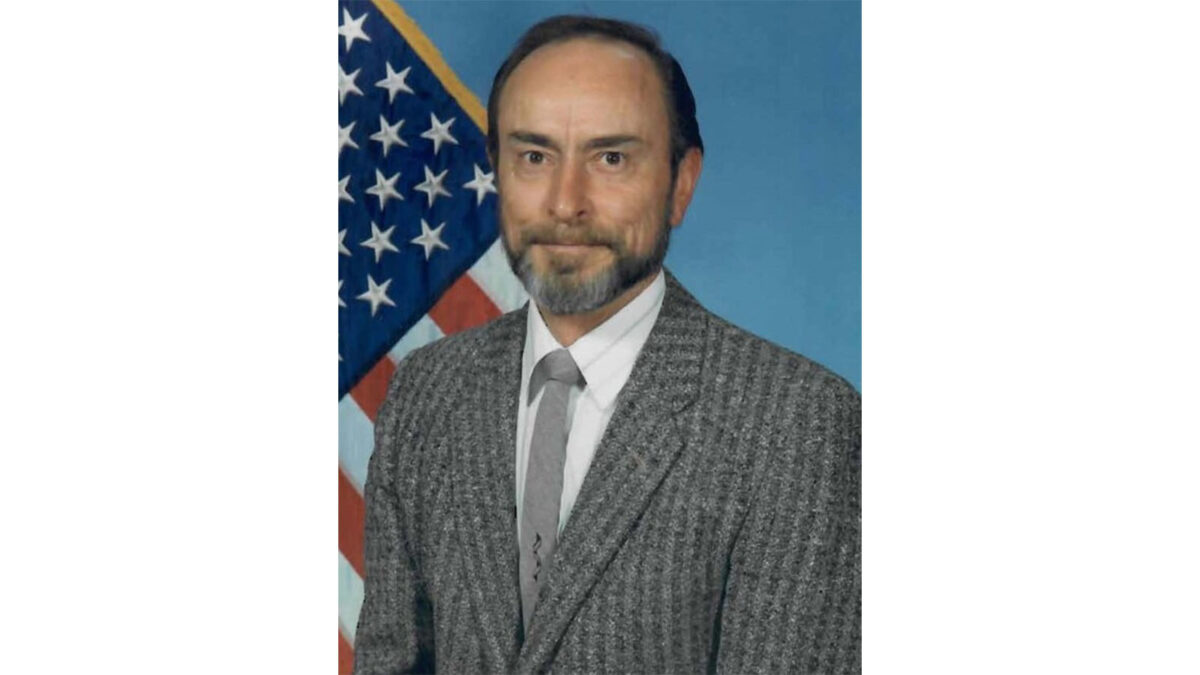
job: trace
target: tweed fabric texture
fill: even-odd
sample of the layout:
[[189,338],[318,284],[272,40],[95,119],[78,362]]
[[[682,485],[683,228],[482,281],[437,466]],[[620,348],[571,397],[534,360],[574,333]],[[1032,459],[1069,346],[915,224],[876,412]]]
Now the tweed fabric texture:
[[669,275],[662,311],[623,391],[561,536],[528,631],[522,628],[514,499],[514,445],[526,308],[417,350],[399,364],[380,415],[367,483],[365,596],[356,637],[355,673],[710,672],[856,673],[860,671],[860,397],[850,385],[818,364],[739,329],[705,310]]

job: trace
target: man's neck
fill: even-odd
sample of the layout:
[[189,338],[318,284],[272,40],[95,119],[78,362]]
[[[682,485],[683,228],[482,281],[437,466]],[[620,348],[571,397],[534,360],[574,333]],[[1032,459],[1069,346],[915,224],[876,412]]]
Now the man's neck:
[[657,272],[648,276],[616,297],[613,301],[601,307],[586,313],[555,315],[535,304],[546,326],[555,339],[564,347],[568,347],[580,338],[618,312],[654,282],[659,273]]

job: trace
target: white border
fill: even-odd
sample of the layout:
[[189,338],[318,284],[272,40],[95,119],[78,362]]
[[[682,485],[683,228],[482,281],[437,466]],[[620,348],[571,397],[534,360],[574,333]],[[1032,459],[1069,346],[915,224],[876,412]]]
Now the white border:
[[1200,673],[1196,531],[1198,462],[1197,253],[1199,174],[1196,17],[1174,3],[871,3],[864,11],[864,131],[865,673]]

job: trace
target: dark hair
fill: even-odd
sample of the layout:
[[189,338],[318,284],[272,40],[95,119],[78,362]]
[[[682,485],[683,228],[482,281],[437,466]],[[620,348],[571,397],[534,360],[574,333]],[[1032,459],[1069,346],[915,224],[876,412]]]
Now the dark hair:
[[696,116],[695,100],[682,68],[671,54],[662,49],[658,36],[648,28],[620,20],[578,15],[560,15],[544,19],[527,30],[518,41],[495,75],[488,100],[487,119],[487,148],[494,162],[498,152],[497,118],[499,98],[504,86],[512,73],[522,60],[535,50],[550,43],[589,37],[626,42],[644,52],[654,64],[663,84],[671,134],[670,153],[672,175],[687,150],[694,147],[703,152],[703,145]]

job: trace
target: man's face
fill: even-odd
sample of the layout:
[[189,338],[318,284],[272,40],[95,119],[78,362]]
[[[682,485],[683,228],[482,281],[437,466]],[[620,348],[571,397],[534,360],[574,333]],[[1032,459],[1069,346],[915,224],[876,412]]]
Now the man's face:
[[[498,109],[498,172],[501,232],[513,268],[542,309],[555,314],[577,314],[601,307],[658,269],[665,254],[670,227],[681,222],[687,199],[676,209],[672,193],[669,122],[661,82],[649,57],[628,44],[584,38],[543,46],[522,61],[503,88]],[[685,189],[690,200],[691,183]]]

